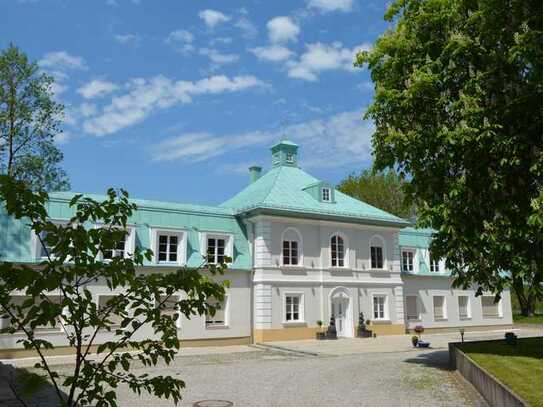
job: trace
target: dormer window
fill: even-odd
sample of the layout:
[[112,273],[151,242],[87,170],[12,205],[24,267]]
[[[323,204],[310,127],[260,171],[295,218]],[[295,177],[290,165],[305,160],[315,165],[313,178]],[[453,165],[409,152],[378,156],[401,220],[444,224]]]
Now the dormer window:
[[331,200],[331,192],[330,188],[322,188],[321,193],[321,197],[323,202],[330,202]]

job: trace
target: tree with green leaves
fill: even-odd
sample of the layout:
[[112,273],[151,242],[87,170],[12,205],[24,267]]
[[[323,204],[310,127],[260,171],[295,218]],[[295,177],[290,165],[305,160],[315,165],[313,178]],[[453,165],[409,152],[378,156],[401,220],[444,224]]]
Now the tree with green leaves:
[[373,142],[376,169],[396,168],[410,179],[405,189],[408,198],[417,204],[419,225],[436,229],[431,248],[437,255],[444,257],[455,278],[455,285],[463,288],[476,283],[481,289],[500,293],[510,285],[517,295],[524,315],[532,314],[535,298],[543,298],[543,220],[541,211],[543,180],[543,2],[535,0],[396,0],[390,6],[384,18],[393,24],[377,41],[371,50],[357,55],[356,65],[369,67],[375,86],[374,100],[365,115],[376,123]]
[[[50,222],[46,208],[48,197],[46,192],[29,190],[26,183],[0,175],[0,200],[10,216],[27,221],[46,254],[46,259],[37,267],[24,264],[0,263],[0,316],[10,323],[3,333],[24,333],[23,338],[18,341],[26,348],[37,352],[41,361],[35,365],[50,382],[62,406],[116,406],[116,388],[123,383],[139,395],[142,391],[178,402],[184,385],[183,380],[165,375],[137,375],[129,369],[135,363],[153,367],[162,361],[168,364],[173,360],[180,346],[176,324],[176,319],[183,315],[189,318],[195,315],[214,314],[217,307],[205,299],[214,298],[222,302],[228,281],[216,282],[213,275],[224,273],[225,264],[211,265],[203,264],[212,275],[204,274],[197,268],[182,268],[174,272],[147,272],[142,270],[144,259],[151,259],[152,251],[137,248],[128,256],[114,254],[104,261],[101,253],[114,253],[127,234],[127,223],[136,206],[129,201],[127,192],[108,190],[107,199],[101,202],[79,195],[74,196],[70,203],[73,215],[67,224],[60,225]],[[54,348],[53,344],[38,334],[39,328],[60,328],[74,353],[75,363],[70,374],[60,376],[45,356],[46,352]],[[99,283],[111,297],[101,307],[96,304],[91,291]],[[97,344],[98,334],[111,331],[111,339]],[[143,326],[152,328],[154,335],[137,336]],[[27,375],[25,380],[39,383],[39,376]],[[175,313],[163,312],[166,306],[173,307]]]
[[395,171],[373,171],[367,168],[358,175],[353,173],[339,183],[337,187],[341,192],[395,215],[407,219],[412,218],[415,214],[414,206],[406,204],[405,199],[405,195],[402,189],[404,182]]
[[30,62],[25,54],[12,44],[0,54],[0,172],[25,181],[33,190],[68,190],[70,186],[67,175],[59,166],[64,154],[54,145],[54,139],[61,131],[61,123],[64,107],[53,99],[52,86],[54,80],[51,76],[41,72],[36,62]]

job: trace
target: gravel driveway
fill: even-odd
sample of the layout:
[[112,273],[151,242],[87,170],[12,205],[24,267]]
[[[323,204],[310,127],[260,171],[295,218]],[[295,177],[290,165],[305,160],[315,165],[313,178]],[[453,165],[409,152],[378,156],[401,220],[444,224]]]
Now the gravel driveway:
[[[236,406],[248,407],[253,406],[418,406],[469,406],[478,405],[473,393],[458,383],[455,375],[443,367],[447,362],[448,355],[446,351],[440,351],[417,354],[412,352],[402,353],[372,354],[326,357],[301,356],[271,351],[250,352],[178,358],[174,366],[157,369],[137,369],[142,372],[178,375],[185,380],[187,386],[181,406],[191,406],[197,401],[210,399],[229,400]],[[143,406],[172,406],[171,402],[144,395],[138,397],[123,387],[118,393],[119,405],[132,407]]]
[[[467,406],[484,405],[470,387],[463,386],[455,374],[447,370],[448,353],[444,350],[416,352],[375,353],[332,356],[323,355],[313,356],[256,348],[252,351],[186,356],[178,357],[172,366],[162,366],[155,368],[134,367],[133,373],[170,374],[182,378],[187,383],[181,406],[192,406],[197,401],[210,399],[229,400],[236,406],[250,407],[287,406]],[[143,406],[148,407],[172,406],[173,403],[147,395],[138,396],[123,387],[117,390],[119,405],[133,407]],[[43,397],[38,406],[52,406],[57,404],[43,402]]]

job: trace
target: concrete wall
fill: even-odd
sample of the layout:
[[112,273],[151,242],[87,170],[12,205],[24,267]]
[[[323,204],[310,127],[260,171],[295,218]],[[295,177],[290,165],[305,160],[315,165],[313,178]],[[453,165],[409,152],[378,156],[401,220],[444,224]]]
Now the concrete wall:
[[461,375],[472,384],[485,399],[491,407],[523,407],[528,405],[526,402],[516,395],[506,386],[481,367],[458,348],[456,343],[450,343],[449,348],[451,367],[458,370]]
[[[404,296],[414,295],[418,297],[418,303],[420,318],[419,320],[406,321],[407,328],[411,329],[418,325],[422,325],[426,328],[442,328],[457,327],[461,326],[468,327],[500,325],[510,325],[513,323],[511,306],[510,293],[508,289],[503,292],[500,307],[502,317],[496,318],[483,318],[482,313],[481,298],[475,296],[476,289],[467,290],[453,289],[451,285],[453,280],[448,277],[421,276],[403,275],[403,284]],[[443,295],[446,300],[447,320],[435,320],[433,313],[433,296]],[[471,313],[471,318],[465,319],[460,319],[459,315],[458,298],[461,294],[469,297],[469,301]]]

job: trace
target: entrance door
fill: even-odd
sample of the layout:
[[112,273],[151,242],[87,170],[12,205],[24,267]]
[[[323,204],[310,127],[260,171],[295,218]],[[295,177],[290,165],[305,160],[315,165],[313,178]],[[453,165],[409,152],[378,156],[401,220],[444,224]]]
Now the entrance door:
[[347,336],[347,320],[348,298],[341,296],[333,299],[332,306],[332,310],[335,317],[336,328],[338,336]]

